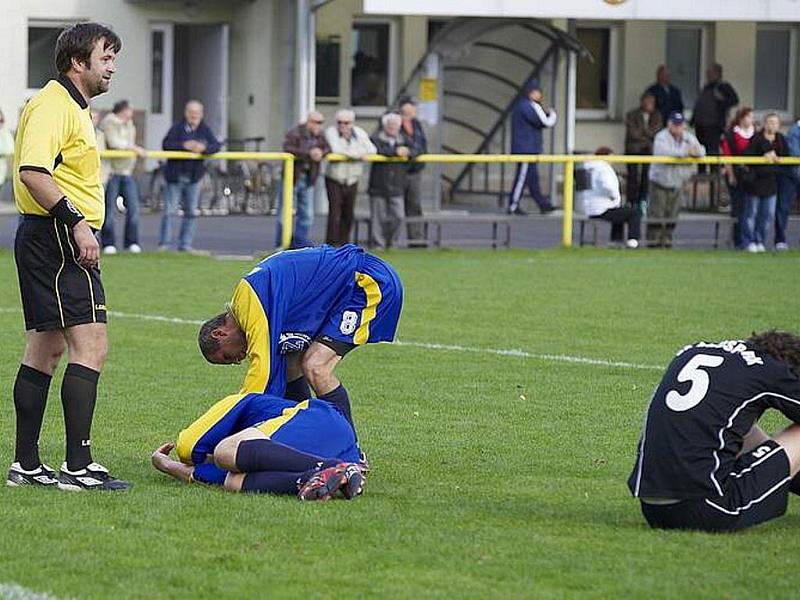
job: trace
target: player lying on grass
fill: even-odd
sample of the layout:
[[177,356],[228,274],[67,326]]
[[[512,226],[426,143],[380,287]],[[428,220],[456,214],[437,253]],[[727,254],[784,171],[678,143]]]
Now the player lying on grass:
[[[199,332],[199,346],[205,358],[215,364],[239,363],[247,357],[249,366],[241,392],[265,393],[301,401],[311,396],[309,383],[318,398],[332,403],[353,424],[348,393],[334,374],[335,367],[348,352],[360,345],[394,340],[403,302],[403,290],[399,277],[391,266],[354,245],[346,245],[339,248],[327,246],[279,252],[263,260],[238,283],[228,310],[204,323]],[[201,436],[206,432],[198,428],[192,435]],[[216,421],[212,419],[207,424],[210,429]],[[218,417],[226,416],[223,410]]]
[[[653,528],[723,531],[739,530],[783,515],[786,510],[789,492],[800,494],[800,414],[800,338],[790,333],[770,331],[751,336],[748,340],[697,344],[684,348],[671,363],[650,402],[638,450],[638,458],[628,482],[632,494],[640,499],[643,516]],[[757,420],[770,408],[778,410],[794,423],[771,438],[758,427]]]
[[157,469],[185,482],[193,481],[222,486],[228,491],[282,494],[297,494],[301,500],[327,500],[339,491],[348,499],[356,497],[363,490],[365,464],[358,463],[360,453],[353,428],[345,417],[331,404],[322,400],[308,399],[298,403],[271,395],[251,393],[229,396],[216,404],[178,436],[177,445],[178,462],[169,456],[175,445],[171,442],[165,443],[152,454],[152,462]]

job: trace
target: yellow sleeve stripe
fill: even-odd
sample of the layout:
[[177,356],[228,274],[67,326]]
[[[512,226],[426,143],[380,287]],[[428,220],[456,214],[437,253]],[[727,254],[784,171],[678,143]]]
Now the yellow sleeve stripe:
[[356,282],[364,291],[366,295],[366,306],[362,309],[361,322],[354,335],[354,344],[359,345],[365,344],[369,338],[369,323],[375,318],[378,305],[383,297],[376,281],[369,275],[362,273],[356,272],[355,275]]
[[257,429],[264,433],[269,438],[279,429],[297,415],[301,410],[305,410],[309,408],[309,400],[302,401],[295,406],[283,410],[281,416],[270,419],[258,426]]
[[242,393],[227,396],[214,405],[203,415],[188,427],[180,432],[176,443],[177,453],[180,461],[189,465],[193,464],[192,455],[195,446],[202,437],[215,425],[224,418],[227,413],[241,401],[243,397],[248,394]]
[[247,344],[247,354],[249,361],[249,366],[241,392],[254,392],[263,393],[266,388],[270,373],[271,366],[270,351],[270,336],[268,319],[260,300],[250,284],[247,280],[242,279],[235,290],[231,305],[231,309],[238,323],[245,333]]

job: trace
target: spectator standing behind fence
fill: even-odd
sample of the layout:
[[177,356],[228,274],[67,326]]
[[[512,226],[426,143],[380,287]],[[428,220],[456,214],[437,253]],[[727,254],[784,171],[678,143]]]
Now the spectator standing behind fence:
[[11,188],[10,184],[6,186],[10,166],[13,159],[14,147],[14,139],[10,131],[5,122],[4,114],[0,110],[0,200],[6,200],[6,187]]
[[[650,192],[647,214],[648,220],[656,219],[662,221],[658,223],[647,222],[647,245],[659,245],[663,247],[671,247],[673,234],[680,208],[682,186],[690,179],[695,169],[694,164],[684,165],[653,163],[649,172]],[[693,134],[687,131],[683,113],[675,112],[668,116],[667,127],[655,135],[653,154],[657,156],[688,157],[705,157],[705,149]]]
[[[739,103],[739,98],[733,87],[722,79],[723,69],[720,64],[714,63],[706,72],[707,82],[701,91],[695,103],[691,122],[699,142],[706,148],[707,154],[712,155],[719,155],[721,139],[728,117],[729,110]],[[705,165],[699,165],[699,172],[705,172]],[[716,172],[717,167],[712,165],[712,170]]]
[[[427,140],[421,122],[416,118],[417,112],[417,105],[411,98],[404,98],[399,104],[403,133],[409,145],[412,155],[416,156],[427,153]],[[407,166],[404,195],[404,208],[406,217],[415,217],[422,216],[422,171],[425,167],[425,163],[410,162]],[[424,237],[422,223],[408,223],[407,227],[408,247],[427,247],[427,241]]]
[[[167,161],[164,175],[167,183],[161,222],[159,250],[168,250],[172,243],[172,219],[180,202],[183,212],[183,219],[179,235],[178,250],[191,252],[197,217],[199,194],[199,183],[205,172],[204,159],[172,159]],[[193,152],[197,154],[213,154],[220,150],[221,144],[203,119],[204,107],[199,101],[191,100],[185,106],[184,119],[173,125],[162,142],[163,149]]]
[[787,156],[789,152],[786,140],[779,131],[780,121],[776,114],[770,113],[765,117],[763,129],[754,134],[744,153],[747,156],[764,156],[771,164],[751,165],[752,176],[745,179],[743,185],[745,197],[741,227],[743,245],[748,252],[764,252],[768,229],[774,220],[777,191],[777,178],[782,167],[777,164],[779,156]]
[[684,106],[680,89],[671,84],[671,73],[668,67],[662,64],[658,68],[656,74],[656,82],[646,89],[646,93],[652,94],[656,99],[656,106],[662,117],[662,123],[667,123],[670,114],[675,113],[683,113]]
[[[576,211],[594,219],[601,219],[611,223],[611,243],[617,245],[625,245],[630,248],[637,248],[639,244],[641,216],[638,207],[630,206],[622,207],[619,180],[615,171],[608,162],[597,160],[584,162],[582,166],[591,181],[588,189],[577,192],[576,197]],[[601,147],[596,150],[595,155],[612,155],[612,150],[607,147]],[[625,223],[628,227],[628,233],[627,240],[623,240],[624,228]]]
[[329,205],[326,239],[326,243],[333,246],[340,246],[349,242],[352,228],[359,181],[363,171],[363,163],[358,161],[366,155],[375,153],[376,149],[365,130],[354,125],[355,114],[352,110],[342,109],[335,114],[336,125],[325,129],[325,138],[332,153],[345,155],[353,161],[328,163],[325,182]]
[[[296,214],[291,242],[291,248],[300,248],[312,245],[309,236],[314,214],[314,190],[321,168],[321,160],[331,151],[323,131],[324,117],[319,111],[311,111],[304,122],[290,129],[285,136],[283,146],[284,151],[295,155],[294,170],[294,190],[293,195]],[[276,222],[276,247],[282,245],[282,213],[283,197],[279,194],[278,211],[278,218]]]
[[[125,221],[124,248],[131,253],[140,253],[138,228],[139,224],[139,192],[133,173],[137,160],[136,156],[128,158],[114,158],[109,160],[110,176],[105,186],[105,219],[101,232],[101,242],[104,254],[115,254],[117,250],[115,243],[114,221],[117,210],[117,200],[121,195],[125,204]],[[145,150],[136,144],[136,129],[133,120],[133,109],[126,99],[116,103],[110,112],[104,117],[99,126],[104,135],[106,148],[113,150],[131,150],[139,157],[145,156]]]
[[[546,109],[543,104],[544,97],[538,80],[533,80],[528,82],[521,97],[517,100],[512,112],[511,135],[511,154],[541,154],[543,150],[543,129],[555,126],[557,118],[554,108]],[[549,197],[543,195],[540,189],[537,163],[518,163],[508,207],[508,214],[527,215],[520,205],[521,198],[526,185],[541,213],[545,214],[554,210]]]
[[[742,107],[735,116],[729,129],[724,132],[721,141],[721,151],[723,156],[739,156],[743,155],[755,132],[753,109],[749,107]],[[741,224],[745,195],[743,184],[748,175],[750,167],[746,165],[724,165],[723,169],[729,189],[731,216],[734,220],[733,231],[733,239],[734,247],[740,250],[743,246],[741,231]]]
[[[784,251],[789,249],[788,241],[786,235],[789,217],[792,207],[800,194],[800,166],[796,165],[783,167],[778,179],[778,192],[775,223],[775,250]],[[793,157],[800,157],[800,119],[789,129],[785,137],[789,155]]]
[[[370,246],[375,247],[391,248],[395,244],[398,231],[404,215],[404,202],[405,180],[408,173],[407,164],[403,162],[376,162],[371,165],[369,184],[371,233]],[[387,113],[381,117],[381,129],[371,137],[378,154],[389,157],[413,158],[409,144],[401,130],[402,117],[395,113]]]
[[[627,113],[625,121],[626,128],[625,153],[629,155],[652,155],[654,137],[664,126],[660,114],[656,109],[656,97],[652,94],[646,91],[641,98],[639,107]],[[648,187],[649,164],[638,164],[632,163],[627,165],[627,175],[626,194],[628,202],[643,214],[647,199]]]

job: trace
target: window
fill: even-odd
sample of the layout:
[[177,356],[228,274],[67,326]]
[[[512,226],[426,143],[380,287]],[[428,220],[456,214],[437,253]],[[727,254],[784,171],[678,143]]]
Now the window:
[[315,94],[317,97],[328,98],[338,98],[340,94],[340,58],[341,42],[339,36],[332,36],[316,40],[316,61]]
[[151,32],[152,40],[152,58],[151,97],[151,112],[155,114],[163,114],[163,92],[164,52],[164,32],[161,30],[154,30]]
[[354,24],[352,32],[351,81],[351,105],[355,107],[385,107],[390,100],[390,24],[386,23],[365,22]]
[[450,21],[442,19],[437,19],[429,18],[427,24],[427,42],[429,47],[434,38],[448,25]]
[[578,27],[576,32],[578,40],[584,45],[591,54],[591,58],[585,57],[579,57],[577,67],[577,106],[579,118],[608,118],[613,115],[616,78],[616,29],[611,27]]
[[56,76],[54,58],[56,41],[64,26],[32,25],[28,29],[28,76],[27,85],[29,89],[38,89],[44,86],[48,81]]
[[672,25],[667,28],[666,41],[666,63],[671,73],[671,83],[681,90],[684,105],[687,110],[691,110],[694,105],[700,88],[703,83],[702,69],[704,62],[705,27],[701,25]]
[[773,110],[785,113],[793,113],[794,108],[791,104],[794,92],[793,87],[794,75],[795,45],[794,41],[795,33],[791,28],[778,26],[760,26],[757,31],[756,46],[755,87],[755,109],[760,110]]

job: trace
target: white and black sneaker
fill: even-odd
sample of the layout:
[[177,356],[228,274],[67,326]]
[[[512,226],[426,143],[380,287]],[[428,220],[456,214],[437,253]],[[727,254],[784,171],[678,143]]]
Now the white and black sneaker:
[[55,471],[47,465],[43,464],[33,470],[24,470],[21,466],[19,462],[14,462],[11,466],[8,472],[6,485],[10,487],[37,486],[48,487],[55,486],[58,482]]
[[73,491],[96,490],[112,490],[119,491],[128,489],[133,485],[129,482],[114,478],[104,466],[96,462],[92,462],[85,468],[74,472],[68,470],[66,463],[62,464],[58,477],[58,488],[62,490]]

